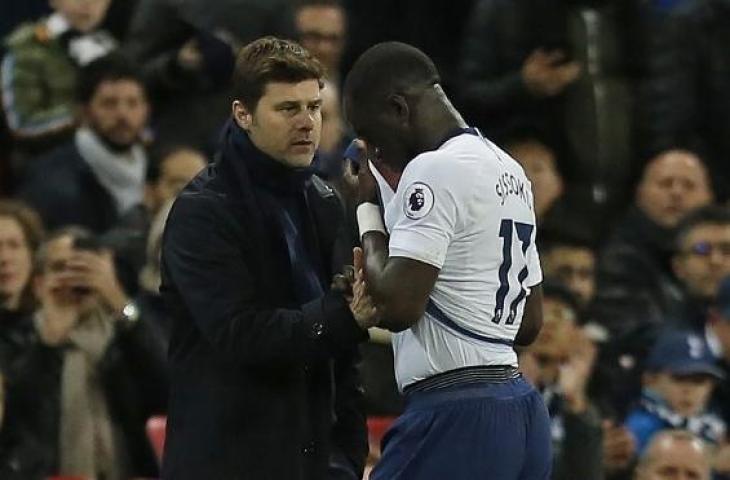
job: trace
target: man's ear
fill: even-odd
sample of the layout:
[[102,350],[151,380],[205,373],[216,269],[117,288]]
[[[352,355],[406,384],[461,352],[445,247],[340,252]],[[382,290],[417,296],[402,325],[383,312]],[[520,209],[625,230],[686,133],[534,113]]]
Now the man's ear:
[[410,109],[408,104],[404,96],[400,94],[391,94],[388,98],[388,106],[391,111],[394,115],[397,120],[398,124],[405,125],[409,122],[410,114]]
[[238,125],[242,129],[248,131],[251,125],[252,121],[252,114],[244,105],[241,101],[235,100],[232,105],[232,115],[234,120]]

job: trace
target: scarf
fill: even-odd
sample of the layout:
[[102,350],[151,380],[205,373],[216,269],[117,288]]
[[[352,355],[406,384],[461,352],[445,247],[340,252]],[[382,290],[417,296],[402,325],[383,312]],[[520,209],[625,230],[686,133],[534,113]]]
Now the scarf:
[[90,167],[97,179],[114,200],[118,214],[122,215],[142,202],[143,197],[147,165],[146,153],[141,145],[135,144],[125,152],[114,152],[107,147],[95,132],[87,127],[81,127],[75,133],[75,144],[82,158]]
[[640,402],[640,408],[663,421],[667,428],[688,430],[711,444],[718,444],[724,439],[726,427],[723,421],[717,416],[711,413],[706,412],[690,417],[684,417],[673,411],[659,395],[649,389],[644,389]]
[[46,30],[51,38],[59,38],[66,49],[69,56],[78,66],[84,66],[108,54],[117,48],[118,44],[116,40],[107,32],[103,30],[98,30],[93,32],[83,33],[73,30],[71,26],[65,17],[59,13],[54,13],[47,18],[46,23]]

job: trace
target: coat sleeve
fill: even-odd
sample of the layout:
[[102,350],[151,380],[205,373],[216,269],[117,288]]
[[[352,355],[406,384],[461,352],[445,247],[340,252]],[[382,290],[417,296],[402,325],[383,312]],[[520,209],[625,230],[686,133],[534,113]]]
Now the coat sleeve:
[[245,240],[225,226],[228,221],[216,199],[195,195],[180,197],[173,208],[163,238],[162,260],[163,278],[163,289],[173,288],[180,296],[183,308],[206,339],[220,355],[228,361],[248,365],[268,365],[273,362],[295,362],[343,354],[368,337],[367,333],[358,327],[342,294],[330,291],[320,298],[303,305],[300,309],[273,308],[263,305],[259,298],[260,288],[251,268],[250,257],[253,253],[242,244]]
[[576,415],[568,413],[564,416],[565,438],[561,454],[556,460],[554,478],[558,480],[601,480],[603,476],[602,468],[603,454],[603,434],[600,415],[592,404],[584,413]]
[[532,100],[526,88],[519,68],[511,71],[505,71],[498,58],[501,42],[498,36],[500,19],[498,2],[494,0],[481,0],[476,6],[466,29],[462,58],[459,64],[461,95],[462,100],[472,108],[483,109],[498,109],[514,107],[515,102],[521,104]]
[[353,349],[349,355],[344,355],[336,360],[334,373],[336,385],[335,407],[336,421],[333,427],[333,455],[330,461],[330,479],[351,478],[361,479],[363,474],[368,448],[366,421],[364,413],[364,393],[359,371],[357,367],[360,357],[358,350]]

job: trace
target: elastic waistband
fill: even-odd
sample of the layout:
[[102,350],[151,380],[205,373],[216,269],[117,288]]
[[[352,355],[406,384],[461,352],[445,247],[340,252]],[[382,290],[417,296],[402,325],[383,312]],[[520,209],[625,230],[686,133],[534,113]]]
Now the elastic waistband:
[[477,382],[469,384],[461,384],[436,390],[411,392],[406,395],[407,410],[432,408],[437,406],[455,401],[483,398],[506,399],[520,397],[536,390],[519,374],[517,377],[500,383],[484,382]]
[[408,395],[412,393],[438,390],[448,388],[456,388],[473,384],[481,384],[502,383],[519,377],[520,374],[517,368],[512,366],[501,365],[499,366],[473,366],[456,369],[441,373],[409,385],[404,388],[404,393]]

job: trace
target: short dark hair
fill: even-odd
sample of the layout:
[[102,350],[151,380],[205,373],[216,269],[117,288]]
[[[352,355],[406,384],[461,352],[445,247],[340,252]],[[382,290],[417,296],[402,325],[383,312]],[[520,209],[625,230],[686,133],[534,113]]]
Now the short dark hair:
[[376,108],[390,93],[412,87],[435,85],[441,81],[438,71],[434,63],[424,52],[413,46],[399,42],[384,42],[371,47],[358,58],[346,78],[344,90],[346,99],[358,108],[364,106],[371,105]]
[[145,84],[139,69],[133,62],[123,55],[116,53],[112,53],[96,60],[83,67],[79,74],[76,91],[76,100],[83,105],[89,103],[94,96],[99,86],[103,83],[108,81],[131,80],[141,85],[144,90]]
[[308,7],[323,7],[344,8],[341,0],[297,0],[294,5],[297,10]]
[[710,205],[698,209],[688,214],[682,219],[677,227],[675,237],[675,248],[678,253],[681,249],[682,245],[691,231],[700,226],[709,225],[730,226],[730,210],[726,207],[718,205]]
[[310,79],[318,80],[321,89],[323,85],[324,69],[320,63],[310,52],[300,45],[292,41],[280,39],[272,36],[268,36],[254,41],[243,47],[238,53],[233,78],[233,90],[234,100],[239,100],[249,109],[254,110],[263,94],[267,83],[276,82],[296,83]]

